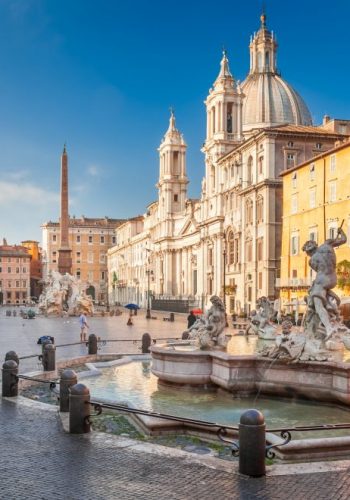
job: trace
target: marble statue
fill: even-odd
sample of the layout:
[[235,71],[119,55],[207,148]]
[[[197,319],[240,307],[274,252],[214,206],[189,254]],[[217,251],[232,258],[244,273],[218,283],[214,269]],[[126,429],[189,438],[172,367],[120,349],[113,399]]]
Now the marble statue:
[[280,337],[273,348],[265,348],[260,354],[273,358],[279,358],[294,362],[311,360],[322,361],[330,360],[332,357],[330,351],[337,350],[350,346],[350,332],[341,321],[339,311],[340,298],[331,290],[337,285],[336,266],[336,257],[334,249],[348,241],[345,234],[340,226],[335,238],[328,239],[319,247],[315,241],[307,241],[302,248],[310,258],[309,266],[317,273],[305,299],[306,309],[303,319],[301,332],[290,332],[287,336],[282,333],[282,341]]
[[201,349],[209,349],[214,347],[225,348],[227,344],[226,338],[224,331],[226,324],[226,318],[224,306],[221,300],[218,296],[212,296],[210,299],[212,305],[203,318],[198,319],[189,329],[184,332],[184,335],[191,340]]
[[81,290],[77,279],[73,276],[67,273],[63,275],[56,271],[52,271],[44,283],[44,289],[39,299],[39,310],[44,314],[48,316],[60,316],[66,313],[72,316],[77,316],[83,313],[89,315],[93,314],[93,301],[91,297],[86,295],[85,291]]
[[275,340],[277,332],[276,326],[271,323],[271,319],[275,313],[273,305],[266,297],[262,297],[257,300],[257,310],[252,310],[250,320],[251,322],[246,331],[246,335],[251,330],[262,339],[267,340]]

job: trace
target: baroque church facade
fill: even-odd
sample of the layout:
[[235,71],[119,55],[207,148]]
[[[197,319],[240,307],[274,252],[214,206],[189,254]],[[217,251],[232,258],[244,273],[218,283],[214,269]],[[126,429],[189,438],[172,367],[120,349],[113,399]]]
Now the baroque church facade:
[[146,214],[124,222],[116,230],[117,244],[108,251],[108,273],[110,303],[135,301],[145,308],[149,297],[161,299],[189,299],[191,304],[204,307],[213,293],[223,298],[228,313],[249,313],[259,296],[267,296],[272,299],[277,297],[276,282],[279,276],[281,254],[282,190],[281,172],[333,147],[337,142],[345,139],[348,133],[339,122],[326,117],[322,126],[313,126],[310,113],[302,98],[281,76],[277,68],[277,41],[273,33],[266,27],[266,16],[262,14],[260,28],[250,40],[250,68],[248,77],[239,85],[230,71],[227,55],[223,53],[219,73],[205,101],[207,122],[205,143],[202,149],[205,159],[205,174],[202,180],[200,200],[187,198],[186,143],[175,122],[175,115],[171,113],[169,126],[159,147],[159,164],[158,199],[147,207]]

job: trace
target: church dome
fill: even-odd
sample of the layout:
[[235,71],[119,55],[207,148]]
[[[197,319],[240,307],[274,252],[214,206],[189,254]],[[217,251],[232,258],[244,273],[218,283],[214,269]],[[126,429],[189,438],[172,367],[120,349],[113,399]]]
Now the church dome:
[[298,125],[312,125],[312,119],[309,110],[301,97],[286,81],[282,79],[277,69],[277,42],[273,33],[266,28],[266,17],[264,13],[261,17],[261,25],[259,31],[251,38],[250,47],[250,71],[245,81],[240,85],[244,95],[242,115],[243,131],[246,132],[252,129],[274,126],[287,123]]
[[277,73],[265,72],[257,72],[248,75],[247,79],[243,82],[241,86],[244,96],[242,113],[243,131],[247,131],[254,128],[259,128],[277,125],[285,123],[300,125],[312,125],[312,119],[309,111],[305,103],[299,94],[284,80]]

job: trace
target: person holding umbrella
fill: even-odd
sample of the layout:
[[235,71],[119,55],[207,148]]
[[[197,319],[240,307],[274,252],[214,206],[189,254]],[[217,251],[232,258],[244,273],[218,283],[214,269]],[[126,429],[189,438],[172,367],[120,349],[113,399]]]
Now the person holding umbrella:
[[139,307],[137,304],[130,303],[125,306],[125,308],[129,309],[129,317],[127,322],[127,326],[131,326],[133,325],[132,318],[132,311],[135,311],[140,308]]

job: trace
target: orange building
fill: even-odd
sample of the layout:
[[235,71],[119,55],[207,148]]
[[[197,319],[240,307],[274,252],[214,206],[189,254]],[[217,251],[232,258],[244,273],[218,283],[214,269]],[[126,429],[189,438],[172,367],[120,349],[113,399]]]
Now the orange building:
[[5,239],[2,246],[0,244],[0,304],[23,304],[27,303],[30,297],[30,263],[31,257],[26,247],[15,245],[8,245]]
[[42,260],[42,251],[37,241],[27,240],[22,242],[22,246],[28,249],[28,253],[31,255],[30,268],[30,297],[38,300],[42,291],[42,284],[41,282],[43,277]]

